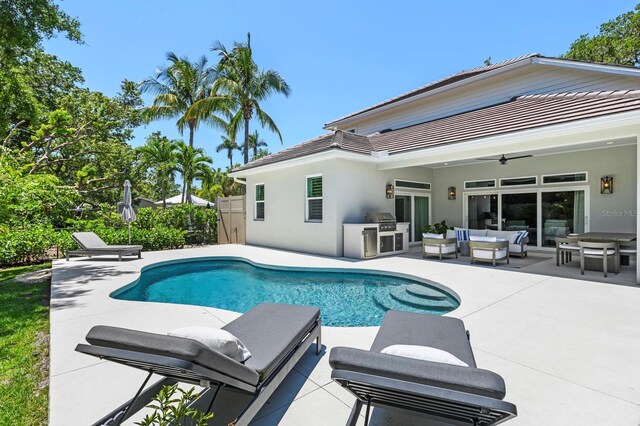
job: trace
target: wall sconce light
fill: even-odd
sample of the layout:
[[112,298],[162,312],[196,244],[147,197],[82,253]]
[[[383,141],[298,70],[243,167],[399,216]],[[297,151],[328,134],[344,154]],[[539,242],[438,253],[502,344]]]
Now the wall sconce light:
[[392,184],[388,184],[387,186],[386,184],[386,191],[385,191],[387,200],[388,199],[393,199],[394,197],[394,187]]
[[601,184],[600,186],[601,194],[609,194],[613,193],[613,177],[609,176],[606,176],[601,178]]
[[454,186],[448,188],[448,199],[451,200],[455,200],[456,198],[456,187],[452,187]]

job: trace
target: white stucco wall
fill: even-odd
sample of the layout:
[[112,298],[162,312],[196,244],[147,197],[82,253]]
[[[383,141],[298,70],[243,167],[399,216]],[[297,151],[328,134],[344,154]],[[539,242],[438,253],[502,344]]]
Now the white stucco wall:
[[[337,216],[337,193],[329,189],[338,187],[336,164],[331,161],[323,161],[260,174],[247,178],[247,212],[246,227],[247,233],[246,242],[249,244],[332,256],[336,256],[337,238],[335,227]],[[305,221],[306,185],[306,175],[323,174],[323,219],[321,223]],[[256,183],[263,183],[265,187],[265,220],[255,220],[255,187]]]
[[[577,152],[542,156],[509,161],[504,167],[491,162],[463,166],[434,169],[433,214],[435,222],[446,219],[448,225],[463,226],[464,181],[510,177],[538,176],[540,182],[540,175],[587,171],[590,191],[590,208],[589,213],[590,231],[636,232],[636,219],[635,215],[637,191],[636,184],[636,145],[630,145]],[[614,176],[614,194],[600,194],[600,179],[604,176]],[[456,200],[447,200],[447,190],[448,186],[456,186],[458,195]],[[563,185],[539,185],[525,188],[560,189]],[[584,183],[575,183],[577,187]]]
[[[387,184],[398,178],[432,182],[432,173],[430,169],[420,167],[408,168],[395,171],[377,171],[374,164],[339,159],[329,161],[325,161],[249,176],[247,180],[247,240],[248,244],[333,256],[343,256],[342,224],[362,222],[366,213],[370,211],[383,212],[394,212],[394,201],[385,198],[385,189]],[[305,222],[305,195],[306,175],[323,174],[323,223]],[[261,183],[265,184],[265,220],[255,220],[255,185]]]

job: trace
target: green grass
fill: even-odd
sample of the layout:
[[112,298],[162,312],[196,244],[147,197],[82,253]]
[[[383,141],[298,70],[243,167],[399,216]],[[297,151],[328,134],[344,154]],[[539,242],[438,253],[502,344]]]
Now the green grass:
[[50,285],[49,281],[29,284],[16,282],[13,278],[23,273],[51,267],[49,263],[40,265],[4,269],[0,269],[0,425],[44,425],[48,423],[49,331],[49,306]]

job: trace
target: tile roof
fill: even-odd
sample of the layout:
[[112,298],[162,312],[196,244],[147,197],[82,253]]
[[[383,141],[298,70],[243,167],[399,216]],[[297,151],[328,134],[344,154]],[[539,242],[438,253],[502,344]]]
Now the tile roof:
[[338,130],[301,143],[261,158],[234,169],[234,171],[240,171],[301,157],[334,149],[356,153],[369,155],[373,150],[373,146],[367,137],[351,133]]
[[588,92],[529,95],[515,97],[506,102],[375,135],[368,137],[342,131],[336,131],[288,148],[234,169],[235,172],[302,157],[335,149],[355,153],[368,155],[373,151],[388,151],[389,155],[412,151],[537,128],[640,109],[640,90]]
[[640,109],[640,90],[632,91],[616,91],[530,95],[515,97],[506,102],[415,125],[385,133],[374,135],[369,138],[377,151],[388,150],[390,155],[415,150],[531,129]]
[[390,104],[445,86],[483,73],[507,66],[519,62],[528,60],[534,57],[543,57],[538,53],[531,54],[515,58],[489,65],[475,68],[463,71],[457,73],[433,82],[421,87],[368,107],[333,120],[326,124],[325,127],[331,124]]

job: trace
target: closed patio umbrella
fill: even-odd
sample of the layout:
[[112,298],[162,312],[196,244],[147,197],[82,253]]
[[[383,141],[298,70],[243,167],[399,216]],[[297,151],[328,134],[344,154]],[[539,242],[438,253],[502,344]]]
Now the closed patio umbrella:
[[132,204],[131,185],[129,181],[125,179],[124,186],[124,194],[122,214],[122,221],[128,224],[128,243],[131,244],[131,232],[130,230],[131,222],[135,221],[136,217],[136,214],[133,208]]

